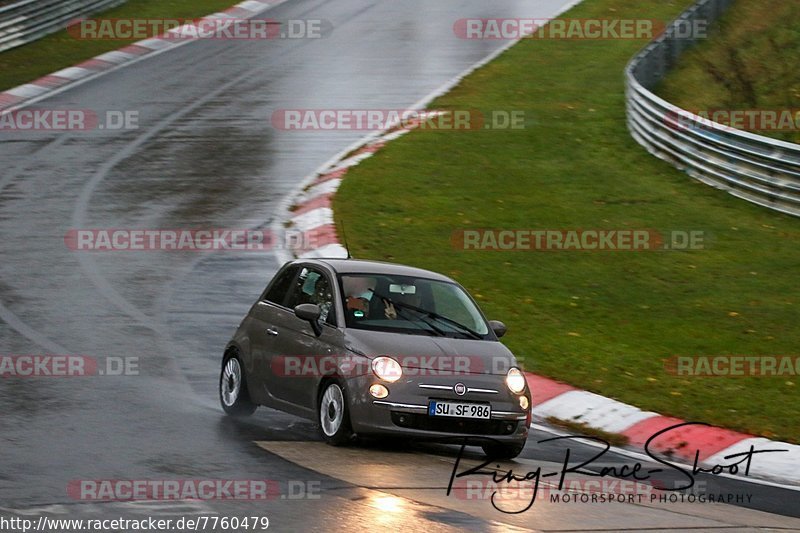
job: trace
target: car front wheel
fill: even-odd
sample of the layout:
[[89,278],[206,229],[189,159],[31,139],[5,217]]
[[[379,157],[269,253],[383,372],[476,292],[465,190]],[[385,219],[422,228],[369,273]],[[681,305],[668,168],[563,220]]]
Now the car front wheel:
[[228,415],[235,416],[248,416],[255,412],[257,405],[252,402],[249,395],[247,384],[242,364],[237,355],[234,354],[229,356],[224,360],[221,372],[219,387],[221,404],[223,409]]
[[336,446],[340,446],[346,444],[352,440],[353,434],[350,424],[349,412],[347,406],[346,393],[342,386],[336,381],[331,381],[324,385],[318,404],[318,420],[322,437],[326,443]]

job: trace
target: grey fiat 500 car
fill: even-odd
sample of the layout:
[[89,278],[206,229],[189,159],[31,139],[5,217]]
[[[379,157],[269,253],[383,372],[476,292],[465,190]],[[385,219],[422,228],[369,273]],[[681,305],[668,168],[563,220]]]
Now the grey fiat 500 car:
[[224,352],[219,387],[222,408],[230,415],[250,415],[260,404],[318,421],[322,438],[332,445],[343,445],[362,435],[392,435],[442,441],[455,441],[482,446],[487,456],[513,458],[523,450],[530,424],[531,393],[512,353],[498,341],[507,328],[499,321],[487,321],[467,291],[452,279],[430,271],[388,263],[347,259],[317,259],[290,261],[281,268],[239,326]]

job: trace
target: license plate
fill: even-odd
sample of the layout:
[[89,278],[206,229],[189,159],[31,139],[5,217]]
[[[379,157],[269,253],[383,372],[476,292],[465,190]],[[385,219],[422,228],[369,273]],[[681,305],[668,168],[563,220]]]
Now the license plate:
[[467,403],[447,401],[430,400],[428,412],[429,416],[437,416],[481,419],[487,419],[491,418],[491,406],[483,404]]

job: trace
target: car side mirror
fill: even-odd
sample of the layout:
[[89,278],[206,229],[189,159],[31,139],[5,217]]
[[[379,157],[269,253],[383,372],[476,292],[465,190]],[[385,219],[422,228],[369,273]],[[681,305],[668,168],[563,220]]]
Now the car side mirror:
[[492,330],[498,338],[502,337],[506,334],[507,330],[506,326],[503,322],[495,320],[489,321],[489,325]]
[[319,322],[319,319],[321,315],[321,310],[319,306],[315,304],[306,303],[297,305],[294,309],[294,312],[297,317],[301,319],[309,322],[316,336],[319,337],[322,333],[322,328]]

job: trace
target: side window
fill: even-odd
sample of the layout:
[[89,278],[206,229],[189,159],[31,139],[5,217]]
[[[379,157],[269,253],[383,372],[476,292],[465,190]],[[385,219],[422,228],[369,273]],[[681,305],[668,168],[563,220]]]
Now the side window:
[[291,289],[288,301],[286,305],[291,309],[300,304],[309,303],[318,305],[322,311],[320,317],[321,321],[332,325],[336,324],[333,308],[333,296],[331,285],[326,277],[319,271],[308,267],[304,267],[297,278],[295,285]]
[[294,280],[299,269],[299,266],[291,266],[282,271],[262,299],[282,306],[287,293],[290,290],[291,284]]

